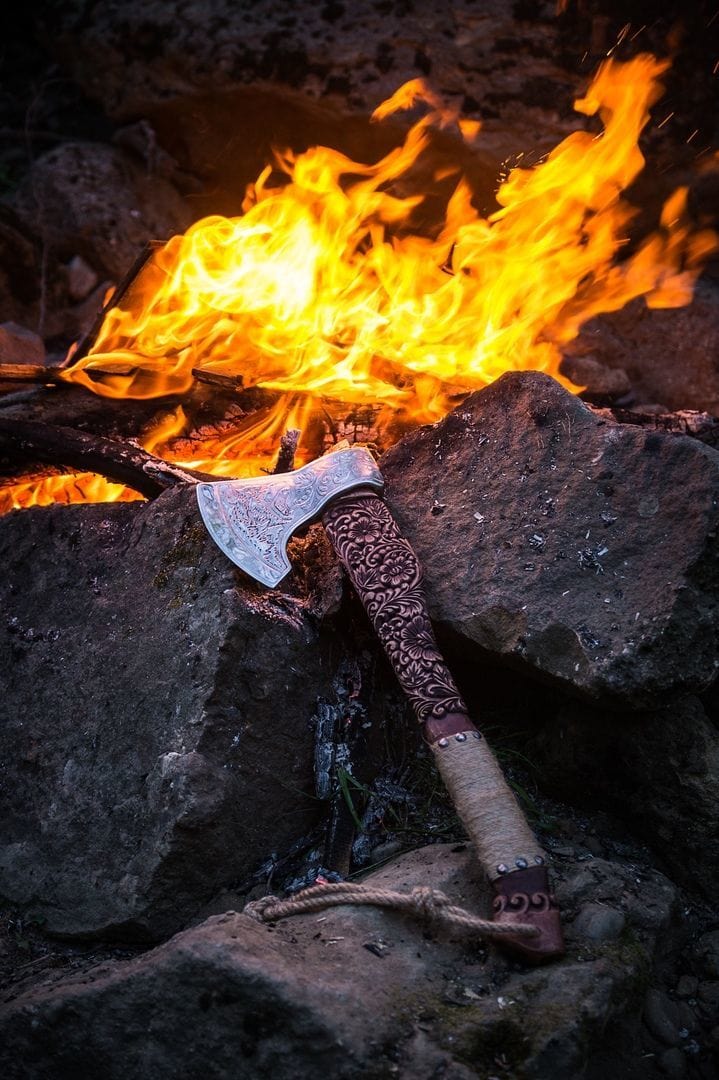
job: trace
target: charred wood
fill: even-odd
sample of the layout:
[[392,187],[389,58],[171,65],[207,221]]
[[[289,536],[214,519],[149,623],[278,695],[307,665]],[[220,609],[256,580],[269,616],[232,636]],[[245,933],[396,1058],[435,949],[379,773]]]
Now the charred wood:
[[279,450],[275,466],[272,471],[273,475],[293,471],[295,456],[302,432],[300,429],[288,429],[281,438]]
[[594,413],[618,423],[635,426],[663,433],[684,435],[692,437],[712,447],[719,448],[719,417],[700,411],[684,410],[668,413],[644,413],[616,407],[601,408],[591,407]]
[[32,421],[0,420],[0,456],[6,464],[19,464],[35,465],[39,463],[97,473],[112,481],[126,485],[149,499],[172,487],[217,479],[211,475],[178,466],[159,458],[128,442],[120,442],[70,428],[52,426]]

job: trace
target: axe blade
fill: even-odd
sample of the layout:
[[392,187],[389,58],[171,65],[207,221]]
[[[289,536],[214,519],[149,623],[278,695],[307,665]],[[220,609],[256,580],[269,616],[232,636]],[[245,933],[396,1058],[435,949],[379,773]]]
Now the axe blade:
[[197,498],[201,515],[209,533],[226,556],[251,577],[270,588],[276,587],[290,571],[291,567],[286,551],[288,541],[300,527],[318,519],[326,505],[340,494],[361,487],[369,487],[381,493],[384,485],[380,471],[368,450],[363,447],[353,447],[326,455],[293,472],[239,480],[230,480],[197,484]]

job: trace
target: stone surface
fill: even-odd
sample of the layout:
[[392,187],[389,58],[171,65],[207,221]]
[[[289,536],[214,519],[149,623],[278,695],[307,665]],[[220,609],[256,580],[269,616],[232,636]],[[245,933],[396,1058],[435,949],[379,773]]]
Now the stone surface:
[[711,901],[716,899],[716,868],[719,863],[719,732],[707,718],[700,702],[692,697],[675,707],[654,713],[620,716],[612,710],[570,706],[564,707],[554,721],[547,721],[526,744],[525,752],[540,772],[544,787],[577,804],[609,810],[627,822],[634,833],[642,837],[664,861],[674,879],[693,890],[703,890]]
[[553,10],[530,10],[504,0],[485,0],[479,11],[471,0],[459,0],[447,8],[428,0],[379,3],[375,0],[318,4],[301,1],[289,11],[283,1],[215,0],[179,4],[174,0],[155,0],[118,4],[103,0],[89,10],[77,1],[44,11],[40,19],[50,51],[83,88],[112,114],[134,116],[149,103],[195,88],[268,84],[285,88],[309,99],[327,99],[336,107],[368,113],[407,80],[426,77],[472,116],[484,119],[483,141],[495,141],[500,160],[508,152],[546,149],[576,124],[571,104],[581,85],[581,77],[561,67],[560,30]]
[[593,942],[601,942],[615,940],[620,936],[625,926],[625,918],[622,912],[605,904],[587,904],[580,911],[574,923],[575,930],[587,940]]
[[3,739],[0,801],[0,896],[5,905],[40,920],[53,934],[156,938],[175,930],[223,885],[242,879],[272,853],[302,836],[319,816],[312,784],[313,722],[318,696],[335,701],[335,678],[342,653],[341,637],[333,631],[332,642],[318,626],[339,595],[339,573],[320,533],[304,543],[304,566],[314,568],[306,590],[301,578],[271,594],[240,581],[239,574],[208,537],[197,512],[194,492],[175,490],[150,503],[42,508],[8,515],[0,521],[0,556],[4,569],[1,589],[0,666],[5,679],[0,711]]
[[697,973],[706,980],[719,980],[719,929],[704,934],[695,945],[693,952],[693,959]]
[[19,216],[58,259],[67,260],[79,255],[96,271],[116,281],[128,271],[148,240],[164,240],[186,229],[192,219],[186,204],[174,187],[163,178],[152,175],[146,167],[119,149],[98,143],[68,142],[47,152],[36,161],[13,197],[13,205]]
[[719,414],[719,286],[706,279],[698,284],[691,304],[681,308],[651,310],[641,299],[633,302],[620,311],[599,316],[586,324],[568,350],[573,355],[565,361],[566,373],[581,383],[589,361],[601,368],[605,374],[590,373],[587,382],[599,388],[597,392],[620,393],[631,385],[634,402],[639,404],[661,405],[665,411],[692,409]]
[[[138,959],[107,964],[66,982],[56,980],[6,1004],[0,1013],[0,1041],[7,1080],[140,1076],[153,1080],[178,1075],[189,1078],[270,1077],[276,1080],[324,1075],[341,1078],[397,1076],[409,1080],[499,1075],[572,1080],[581,1075],[587,1059],[601,1050],[606,1024],[619,1015],[640,1017],[643,980],[658,937],[671,925],[675,894],[669,881],[651,872],[640,888],[630,865],[598,861],[559,874],[559,893],[568,921],[568,957],[543,969],[520,968],[490,947],[439,931],[426,934],[419,923],[373,908],[332,909],[266,926],[232,912],[212,918]],[[429,882],[471,910],[484,911],[488,900],[469,851],[439,844],[404,856],[363,879],[367,884],[404,891]],[[625,915],[628,926],[620,942],[587,945],[571,924],[579,906],[609,897]]]
[[85,261],[82,257],[75,255],[68,263],[66,268],[68,293],[72,300],[79,301],[86,298],[98,284],[98,275]]
[[679,1025],[676,1004],[662,991],[652,988],[647,993],[644,1006],[643,1016],[644,1022],[653,1036],[666,1045],[672,1047],[676,1046],[680,1042]]
[[45,346],[42,338],[27,328],[12,322],[6,322],[0,325],[0,362],[14,364],[43,364],[46,357]]
[[717,528],[719,524],[719,454],[690,438],[648,432],[595,415],[583,402],[542,373],[510,373],[471,397],[440,422],[411,433],[382,457],[388,501],[423,564],[431,616],[450,646],[468,656],[490,656],[547,678],[575,693],[636,708],[666,702],[668,696],[707,686],[717,666]]

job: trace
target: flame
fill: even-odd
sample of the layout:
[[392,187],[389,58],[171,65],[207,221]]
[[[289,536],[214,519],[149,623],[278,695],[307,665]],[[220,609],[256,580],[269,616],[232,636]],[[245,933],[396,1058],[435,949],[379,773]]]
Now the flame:
[[[63,376],[103,396],[143,398],[188,392],[198,370],[242,377],[244,383],[282,394],[271,415],[251,419],[227,441],[206,440],[203,450],[182,463],[226,476],[255,471],[269,460],[288,415],[299,425],[317,399],[379,404],[415,424],[440,419],[460,394],[485,386],[507,370],[541,369],[575,390],[560,373],[561,350],[593,314],[617,309],[640,295],[653,307],[686,304],[706,256],[717,247],[715,234],[691,229],[686,212],[686,190],[680,189],[667,200],[658,230],[627,255],[627,231],[635,211],[622,195],[644,166],[638,139],[661,92],[660,79],[669,64],[645,53],[624,64],[610,59],[601,66],[576,110],[603,123],[601,132],[575,131],[534,168],[513,168],[497,189],[498,210],[485,218],[475,207],[468,184],[459,176],[441,217],[428,234],[412,225],[425,196],[412,192],[413,171],[431,145],[430,127],[455,128],[461,138],[474,139],[480,128],[448,108],[419,78],[403,86],[374,112],[376,123],[402,109],[428,108],[411,126],[402,144],[374,164],[357,163],[335,150],[317,145],[304,153],[278,152],[247,192],[241,218],[207,217],[161,248],[131,294],[130,306],[111,308],[90,354],[77,361]],[[172,457],[166,434],[151,444]]]
[[14,510],[60,503],[134,501],[143,499],[139,493],[120,484],[112,483],[101,476],[91,473],[46,476],[36,480],[27,480],[20,483],[0,487],[0,515]]

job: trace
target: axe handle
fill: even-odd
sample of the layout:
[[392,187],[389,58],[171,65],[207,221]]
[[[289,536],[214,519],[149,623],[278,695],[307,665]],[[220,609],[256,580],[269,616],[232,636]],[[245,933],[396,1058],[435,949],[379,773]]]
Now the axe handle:
[[556,905],[549,893],[544,856],[490,748],[468,716],[466,706],[434,638],[423,590],[420,563],[383,500],[369,489],[361,489],[337,497],[324,510],[322,520],[334,548],[343,563],[421,725],[459,816],[476,847],[485,871],[495,887],[495,918],[501,921],[536,921],[541,937],[527,941],[516,940],[515,951],[537,963],[563,952]]

